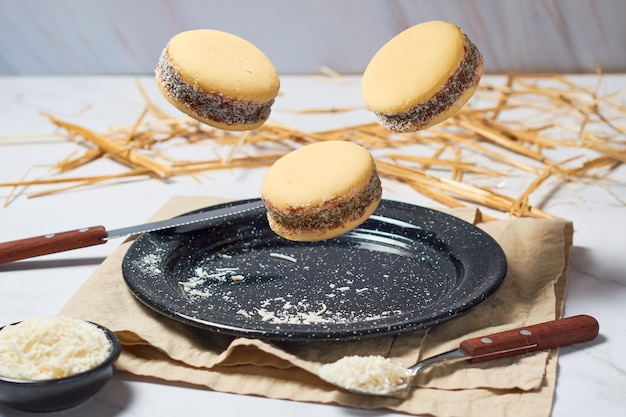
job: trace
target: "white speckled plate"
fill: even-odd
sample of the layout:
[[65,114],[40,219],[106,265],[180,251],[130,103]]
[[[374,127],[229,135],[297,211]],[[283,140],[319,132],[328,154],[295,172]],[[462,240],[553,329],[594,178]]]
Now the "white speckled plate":
[[[463,314],[483,301],[497,290],[503,281],[506,273],[506,258],[500,246],[485,232],[471,224],[444,213],[404,203],[383,200],[374,215],[358,228],[338,238],[314,243],[291,242],[275,235],[268,226],[264,208],[233,216],[205,230],[152,232],[140,236],[127,251],[122,266],[125,281],[137,298],[149,307],[172,319],[205,329],[240,336],[287,340],[325,340],[352,339],[392,334],[433,325]],[[232,207],[252,200],[246,200],[219,205]]]

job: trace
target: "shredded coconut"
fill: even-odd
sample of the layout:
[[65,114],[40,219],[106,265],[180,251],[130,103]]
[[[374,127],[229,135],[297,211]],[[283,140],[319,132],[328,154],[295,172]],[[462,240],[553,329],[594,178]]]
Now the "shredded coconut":
[[321,378],[328,382],[348,390],[377,395],[383,395],[392,394],[405,389],[409,387],[413,377],[412,373],[408,369],[401,365],[395,363],[390,360],[391,359],[376,355],[374,356],[351,356],[345,357],[333,363],[324,365],[319,369],[318,374]]
[[210,297],[211,293],[208,287],[202,288],[207,282],[218,282],[223,283],[228,281],[235,282],[240,282],[244,280],[245,276],[238,273],[239,267],[228,267],[216,268],[215,271],[210,273],[201,267],[197,267],[194,271],[195,275],[193,275],[184,281],[179,281],[178,283],[186,294],[192,296],[206,298]]
[[[353,272],[338,269],[330,272],[337,280],[318,288],[319,292],[308,297],[304,294],[286,291],[283,296],[263,298],[254,298],[253,302],[248,298],[241,296],[238,289],[228,290],[228,285],[242,285],[247,282],[252,286],[258,286],[260,277],[269,276],[271,282],[273,274],[282,275],[281,268],[285,268],[292,273],[292,268],[298,268],[302,271],[308,270],[308,266],[304,264],[308,259],[301,260],[291,254],[276,252],[268,252],[264,256],[284,262],[265,263],[264,260],[256,260],[256,264],[259,269],[251,273],[248,265],[239,266],[233,261],[236,257],[226,253],[220,253],[216,256],[224,261],[218,264],[210,262],[190,269],[187,276],[177,281],[180,290],[192,301],[210,303],[227,303],[232,304],[232,312],[241,319],[275,325],[277,329],[282,325],[333,325],[378,320],[403,314],[400,309],[390,308],[380,311],[371,311],[371,309],[346,309],[346,304],[360,298],[366,300],[376,296],[380,289],[375,285],[363,286],[362,276]],[[276,285],[280,285],[280,277]],[[262,282],[259,288],[263,290]]]
[[0,332],[0,375],[11,378],[22,380],[42,380],[62,378],[86,371],[103,362],[111,352],[112,347],[110,342],[103,331],[94,325],[85,321],[61,316],[44,317],[27,319],[17,324],[4,327]]
[[281,259],[289,261],[295,263],[297,262],[297,259],[291,256],[279,253],[270,253],[270,257],[278,258]]

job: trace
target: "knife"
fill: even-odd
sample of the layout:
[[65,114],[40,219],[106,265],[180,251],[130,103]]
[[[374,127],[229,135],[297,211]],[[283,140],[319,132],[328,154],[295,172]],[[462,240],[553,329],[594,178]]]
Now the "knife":
[[222,219],[261,209],[265,206],[261,200],[254,200],[237,204],[209,208],[205,211],[190,214],[159,221],[111,230],[106,230],[104,226],[92,226],[69,231],[49,234],[0,243],[0,264],[55,253],[102,244],[112,239],[160,230],[175,228],[186,226],[185,231],[196,230]]

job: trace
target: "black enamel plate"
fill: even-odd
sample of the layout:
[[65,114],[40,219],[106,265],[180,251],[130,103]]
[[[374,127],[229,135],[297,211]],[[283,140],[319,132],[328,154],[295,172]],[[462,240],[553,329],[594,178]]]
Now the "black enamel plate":
[[[232,335],[285,340],[343,340],[385,335],[431,326],[462,314],[479,304],[496,291],[504,280],[506,269],[506,257],[497,242],[483,231],[471,224],[444,213],[404,203],[383,200],[374,215],[358,228],[337,238],[314,243],[293,242],[278,237],[268,226],[264,208],[233,215],[204,230],[151,232],[140,236],[127,251],[122,266],[125,281],[137,298],[149,307],[172,319],[195,326]],[[251,199],[212,207],[237,206]]]

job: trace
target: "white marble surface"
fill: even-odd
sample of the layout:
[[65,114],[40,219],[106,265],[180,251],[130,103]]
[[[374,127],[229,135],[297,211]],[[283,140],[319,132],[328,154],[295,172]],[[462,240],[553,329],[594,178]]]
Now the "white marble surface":
[[598,64],[606,71],[625,72],[626,4],[623,0],[346,0],[293,1],[289,0],[132,0],[60,0],[50,1],[28,0],[0,0],[0,74],[109,74],[147,74],[152,72],[158,56],[168,40],[178,32],[201,27],[227,31],[246,38],[261,48],[272,60],[281,74],[310,74],[325,66],[342,73],[360,74],[381,45],[400,31],[424,21],[442,19],[456,24],[468,34],[485,56],[485,68],[487,73],[520,72],[593,72]]
[[[565,311],[566,315],[591,314],[599,320],[602,334],[595,342],[562,349],[553,415],[559,417],[600,415],[605,417],[622,416],[626,405],[626,360],[622,350],[626,343],[626,287],[624,241],[626,207],[604,188],[579,182],[566,185],[545,201],[543,208],[551,213],[573,221],[575,229]],[[104,130],[111,126],[134,123],[144,105],[132,78],[0,77],[0,182],[17,180],[31,167],[30,177],[45,176],[47,164],[52,164],[67,156],[76,147],[49,135],[56,131],[42,114],[46,113],[98,130]],[[167,183],[151,180],[81,189],[41,198],[26,198],[36,187],[18,195],[8,207],[0,209],[0,240],[4,241],[96,224],[116,228],[143,222],[172,195],[208,195],[232,198],[247,198],[257,196],[264,169],[215,171],[202,175],[202,183],[182,176]],[[212,415],[241,415],[245,413],[261,417],[280,415],[316,416],[388,416],[393,414],[382,411],[369,411],[232,395],[155,383],[117,375],[93,401],[78,409],[62,414],[69,416],[133,416],[190,415],[201,410]],[[16,322],[30,316],[56,313],[118,243],[113,241],[104,245],[40,258],[0,267],[0,323]],[[362,106],[357,78],[349,78],[341,82],[315,77],[283,77],[282,92],[274,107],[273,120],[304,129],[321,129],[374,120],[364,109],[345,113],[307,115],[294,113],[293,109]],[[384,197],[432,206],[430,201],[396,183],[384,181]],[[621,166],[610,175],[616,182],[611,185],[612,192],[623,200],[626,196],[626,167]],[[605,79],[602,89],[608,92],[626,88],[626,76],[612,76]],[[501,191],[515,196],[528,184],[529,178],[508,180]],[[101,162],[86,171],[94,173],[109,173],[117,169],[114,163]],[[142,82],[151,96],[166,108],[150,78],[143,78]],[[25,416],[0,405],[0,416]],[[595,78],[576,78],[579,82],[594,85]],[[4,201],[9,189],[0,188],[0,201]],[[499,77],[485,77],[484,82],[500,82]],[[197,150],[211,152],[209,147]]]

